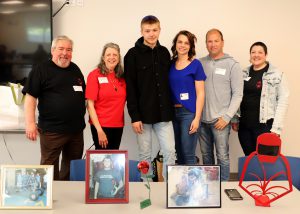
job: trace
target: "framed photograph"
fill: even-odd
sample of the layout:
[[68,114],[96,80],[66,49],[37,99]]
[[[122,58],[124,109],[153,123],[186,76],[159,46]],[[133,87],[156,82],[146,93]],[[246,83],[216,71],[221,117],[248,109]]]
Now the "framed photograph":
[[128,159],[128,155],[127,151],[117,150],[87,150],[86,155],[86,191],[85,195],[86,203],[129,203],[129,192]]
[[0,209],[52,209],[52,193],[53,171],[53,165],[1,165],[1,178]]
[[167,208],[221,208],[221,190],[220,169],[220,165],[168,165],[167,168]]

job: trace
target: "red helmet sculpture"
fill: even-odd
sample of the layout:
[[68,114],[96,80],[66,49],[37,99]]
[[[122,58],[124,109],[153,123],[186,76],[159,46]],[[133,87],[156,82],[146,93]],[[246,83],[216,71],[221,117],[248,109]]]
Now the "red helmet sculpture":
[[[242,189],[254,199],[257,206],[270,206],[270,203],[276,200],[292,191],[292,182],[289,162],[288,161],[285,156],[281,154],[281,140],[279,136],[273,133],[265,133],[258,136],[257,141],[256,151],[253,152],[246,158],[240,178],[239,185]],[[249,163],[256,155],[263,172],[264,177],[260,178],[259,176],[254,173],[250,172],[250,174],[257,178],[260,182],[248,183],[244,187],[243,183],[246,171],[247,173]],[[267,180],[266,173],[264,165],[266,163],[272,164],[278,161],[282,161],[285,167],[286,171],[281,171],[276,173]],[[275,185],[273,187],[270,182],[278,176],[282,174],[286,176],[288,181],[288,187]],[[279,193],[274,192],[275,188]],[[280,160],[277,159],[280,158]]]

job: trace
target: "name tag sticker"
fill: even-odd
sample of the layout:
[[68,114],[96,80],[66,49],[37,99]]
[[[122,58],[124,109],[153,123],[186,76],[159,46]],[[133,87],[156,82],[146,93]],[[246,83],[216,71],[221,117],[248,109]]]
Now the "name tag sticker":
[[75,92],[76,91],[83,91],[82,86],[73,86]]
[[215,70],[215,74],[224,75],[226,74],[226,69],[220,68],[216,68]]
[[251,77],[248,77],[244,78],[244,81],[248,81],[252,78]]
[[189,98],[189,94],[187,93],[181,93],[180,96],[180,100],[188,100]]
[[107,77],[98,77],[98,80],[100,84],[107,83],[108,83],[108,81]]

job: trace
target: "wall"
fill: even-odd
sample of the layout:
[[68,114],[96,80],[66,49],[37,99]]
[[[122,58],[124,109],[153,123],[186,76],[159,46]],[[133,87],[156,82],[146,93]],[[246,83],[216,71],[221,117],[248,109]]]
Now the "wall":
[[[212,28],[219,28],[223,32],[225,41],[225,51],[235,57],[243,68],[249,64],[249,48],[252,43],[259,40],[263,41],[269,46],[269,61],[287,74],[291,91],[290,104],[285,123],[284,131],[282,135],[283,143],[282,152],[287,155],[300,156],[300,145],[297,141],[297,123],[300,119],[297,109],[300,103],[298,96],[300,89],[298,82],[299,78],[299,67],[297,61],[299,56],[300,44],[298,40],[300,36],[299,15],[300,1],[296,0],[253,0],[249,1],[237,0],[229,0],[225,1],[219,0],[212,1],[194,0],[181,1],[177,0],[154,0],[150,1],[142,0],[118,1],[88,0],[70,0],[71,4],[62,9],[53,19],[54,36],[62,34],[68,35],[73,39],[75,44],[74,48],[73,61],[77,63],[86,76],[97,65],[104,44],[111,41],[117,43],[121,46],[122,57],[133,44],[140,35],[140,21],[143,16],[150,14],[156,15],[160,19],[162,28],[160,42],[170,49],[172,40],[179,30],[186,29],[198,36],[197,51],[197,57],[201,57],[207,54],[204,41],[205,33]],[[126,124],[121,149],[128,149],[130,158],[137,158],[136,142],[126,110]],[[13,144],[27,144],[26,148],[21,147],[13,150],[22,149],[23,153],[22,157],[28,156],[38,163],[38,143],[34,146],[26,142],[24,136],[20,137],[15,136],[7,136],[9,146]],[[242,156],[242,152],[237,137],[236,133],[232,133],[230,139],[231,171],[237,171],[237,157]],[[53,0],[53,13],[63,4],[64,0]],[[89,129],[85,130],[86,147],[91,146],[91,140]]]

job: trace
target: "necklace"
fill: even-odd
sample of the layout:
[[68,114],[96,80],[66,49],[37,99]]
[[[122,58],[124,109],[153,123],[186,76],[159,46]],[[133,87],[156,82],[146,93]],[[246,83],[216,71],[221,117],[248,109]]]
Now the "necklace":
[[118,82],[114,79],[110,78],[109,79],[111,83],[112,83],[113,87],[116,92],[118,91],[118,89],[115,84]]

